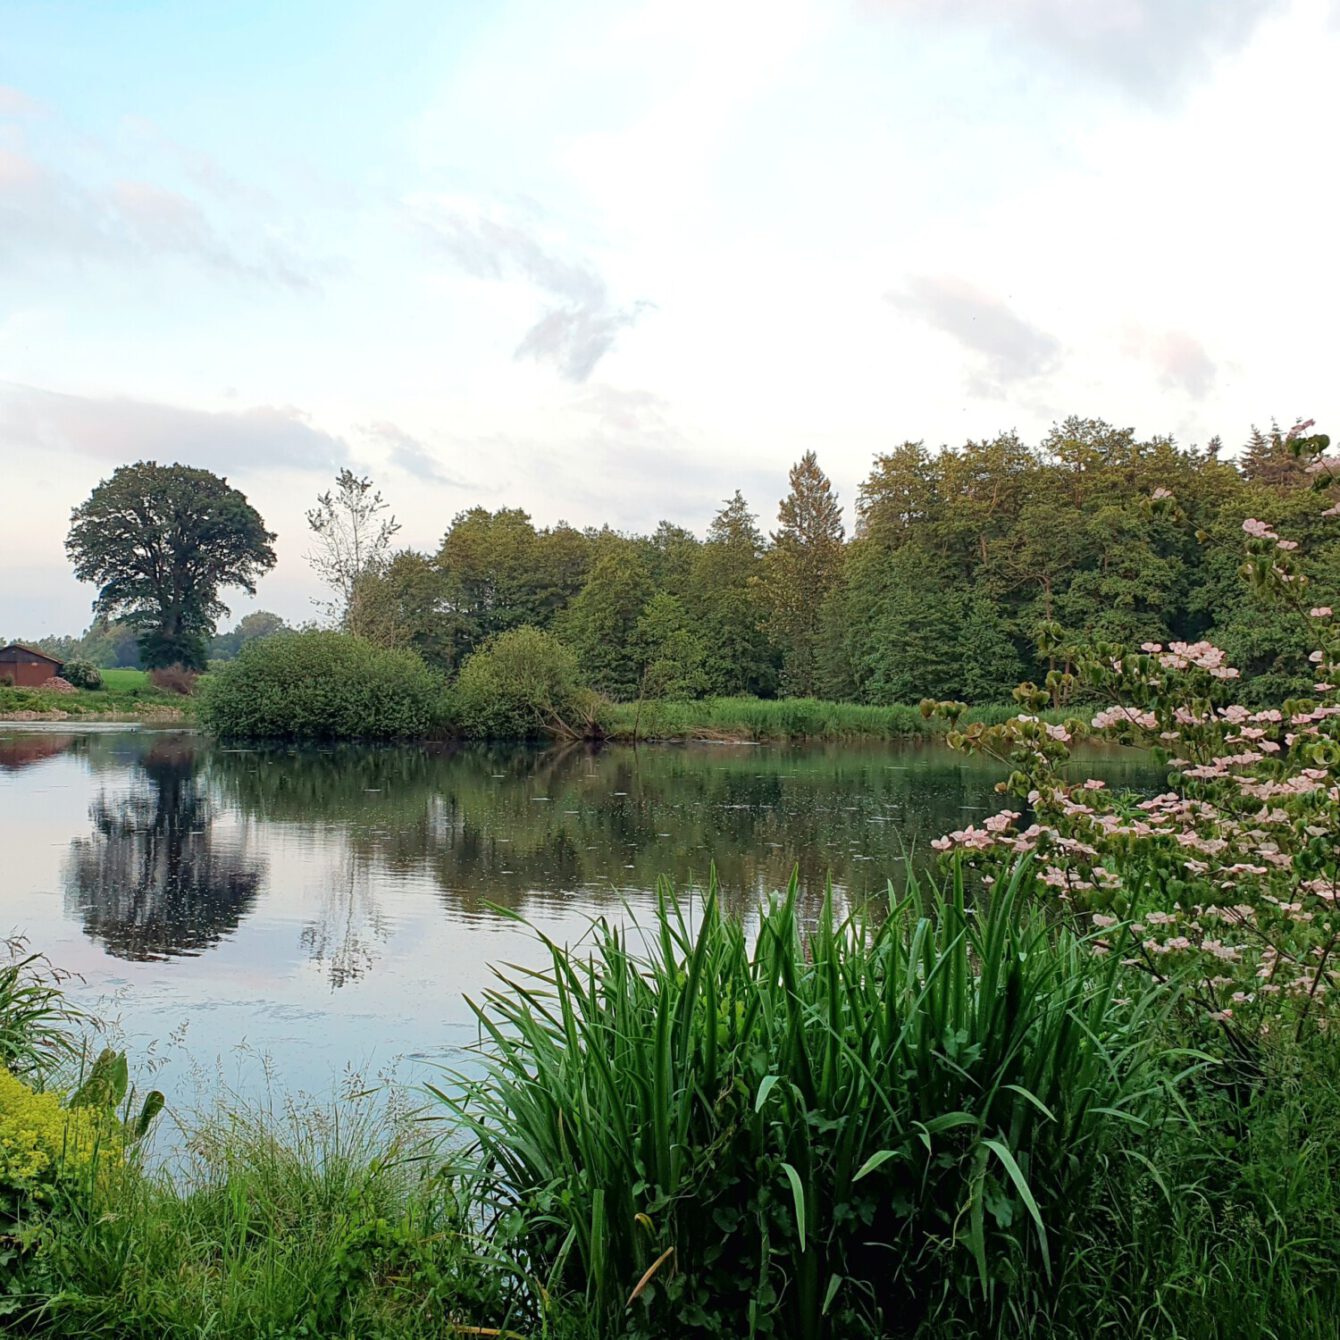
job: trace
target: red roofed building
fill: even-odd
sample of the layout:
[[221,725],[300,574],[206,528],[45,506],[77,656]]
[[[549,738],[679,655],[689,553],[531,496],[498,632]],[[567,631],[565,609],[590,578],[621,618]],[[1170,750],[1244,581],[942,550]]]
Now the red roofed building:
[[12,643],[0,650],[0,683],[7,682],[17,687],[38,687],[47,680],[58,675],[62,665],[61,661],[37,649],[16,643]]

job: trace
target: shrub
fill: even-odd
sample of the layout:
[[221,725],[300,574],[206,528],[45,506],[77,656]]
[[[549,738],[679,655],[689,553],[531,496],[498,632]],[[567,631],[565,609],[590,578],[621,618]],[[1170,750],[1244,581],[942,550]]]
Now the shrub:
[[193,695],[200,677],[198,672],[183,665],[178,664],[170,666],[151,669],[148,673],[149,680],[153,687],[161,692],[189,696]]
[[225,738],[316,740],[355,739],[382,740],[428,736],[442,725],[442,690],[439,680],[414,653],[381,648],[338,631],[281,632],[246,644],[236,659],[207,678],[200,694],[200,718],[203,724]]
[[1156,1071],[1146,996],[1135,1004],[1115,999],[1121,965],[1099,962],[1079,938],[1052,932],[1021,905],[1033,882],[1018,871],[983,916],[968,915],[961,877],[932,917],[913,895],[885,917],[839,916],[828,899],[810,934],[803,932],[796,886],[763,909],[755,931],[723,913],[714,888],[693,912],[666,890],[639,952],[619,929],[597,922],[590,960],[545,941],[551,962],[543,973],[504,977],[477,1012],[490,1040],[484,1077],[441,1097],[472,1132],[498,1216],[527,1224],[521,1245],[542,1278],[585,1296],[603,1334],[809,1337],[900,1333],[956,1321],[983,1328],[1007,1315],[1045,1315],[1063,1267],[1078,1259],[1104,1169],[1117,1154],[1140,1149],[1147,1121],[1167,1097]]
[[103,679],[100,669],[89,660],[77,658],[64,663],[62,670],[62,678],[79,689],[94,691],[103,689]]
[[100,1154],[119,1158],[120,1144],[117,1128],[104,1108],[92,1106],[63,1107],[61,1093],[35,1091],[6,1068],[0,1067],[0,1207],[0,1222],[12,1216],[26,1201],[49,1199],[62,1183],[81,1181]]
[[594,733],[596,696],[581,685],[576,654],[549,633],[527,626],[499,634],[466,660],[452,693],[452,711],[459,729],[475,738],[522,739],[545,735],[576,737]]

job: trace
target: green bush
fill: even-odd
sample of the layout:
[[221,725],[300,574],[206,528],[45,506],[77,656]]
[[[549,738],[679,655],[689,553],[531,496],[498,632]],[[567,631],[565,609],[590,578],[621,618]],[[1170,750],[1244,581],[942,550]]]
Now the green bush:
[[439,680],[414,653],[381,648],[338,631],[284,632],[246,644],[236,659],[202,680],[199,702],[200,722],[223,738],[236,739],[338,740],[342,739],[387,740],[430,736],[442,727],[442,688]]
[[455,726],[469,737],[484,739],[524,739],[545,736],[575,737],[591,733],[596,714],[596,696],[582,686],[575,653],[549,633],[527,626],[499,634],[466,660],[451,693],[451,709]]
[[103,678],[100,669],[90,661],[82,658],[76,658],[64,663],[61,672],[61,677],[76,688],[92,691],[101,690],[103,686]]
[[1049,1314],[1059,1278],[1078,1260],[1110,1161],[1139,1151],[1167,1100],[1148,997],[1116,1000],[1122,965],[1098,960],[1084,941],[1050,928],[1022,907],[1033,881],[1017,873],[981,916],[967,910],[960,878],[947,901],[923,912],[915,894],[883,917],[838,916],[829,899],[807,932],[795,888],[766,907],[753,930],[722,912],[715,890],[693,910],[666,891],[639,950],[622,931],[598,922],[592,945],[573,953],[552,944],[545,972],[504,977],[477,1012],[488,1037],[485,1075],[441,1096],[471,1132],[495,1201],[488,1213],[528,1224],[521,1244],[542,1279],[585,1300],[601,1335],[871,1337],[960,1324],[976,1335]]

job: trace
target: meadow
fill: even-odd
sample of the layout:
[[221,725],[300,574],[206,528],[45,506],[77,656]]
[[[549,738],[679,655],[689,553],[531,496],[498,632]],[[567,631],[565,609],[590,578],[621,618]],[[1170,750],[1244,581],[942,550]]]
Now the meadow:
[[64,713],[71,717],[90,719],[117,720],[151,719],[182,720],[193,715],[192,701],[189,697],[155,688],[144,670],[118,668],[102,670],[103,688],[95,690],[77,689],[73,692],[56,693],[39,689],[0,685],[0,718],[17,713]]

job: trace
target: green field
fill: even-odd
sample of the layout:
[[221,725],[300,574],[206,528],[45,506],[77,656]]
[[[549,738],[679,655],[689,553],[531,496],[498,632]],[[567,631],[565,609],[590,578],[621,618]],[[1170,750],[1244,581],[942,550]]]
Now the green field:
[[118,668],[101,670],[105,692],[151,691],[147,672],[139,669]]
[[160,717],[170,712],[191,719],[195,713],[192,699],[158,690],[151,684],[146,671],[134,669],[111,669],[102,671],[104,686],[101,690],[80,690],[74,693],[52,693],[35,689],[0,686],[0,717],[13,713],[60,711],[72,717],[91,718],[134,719],[145,717]]

